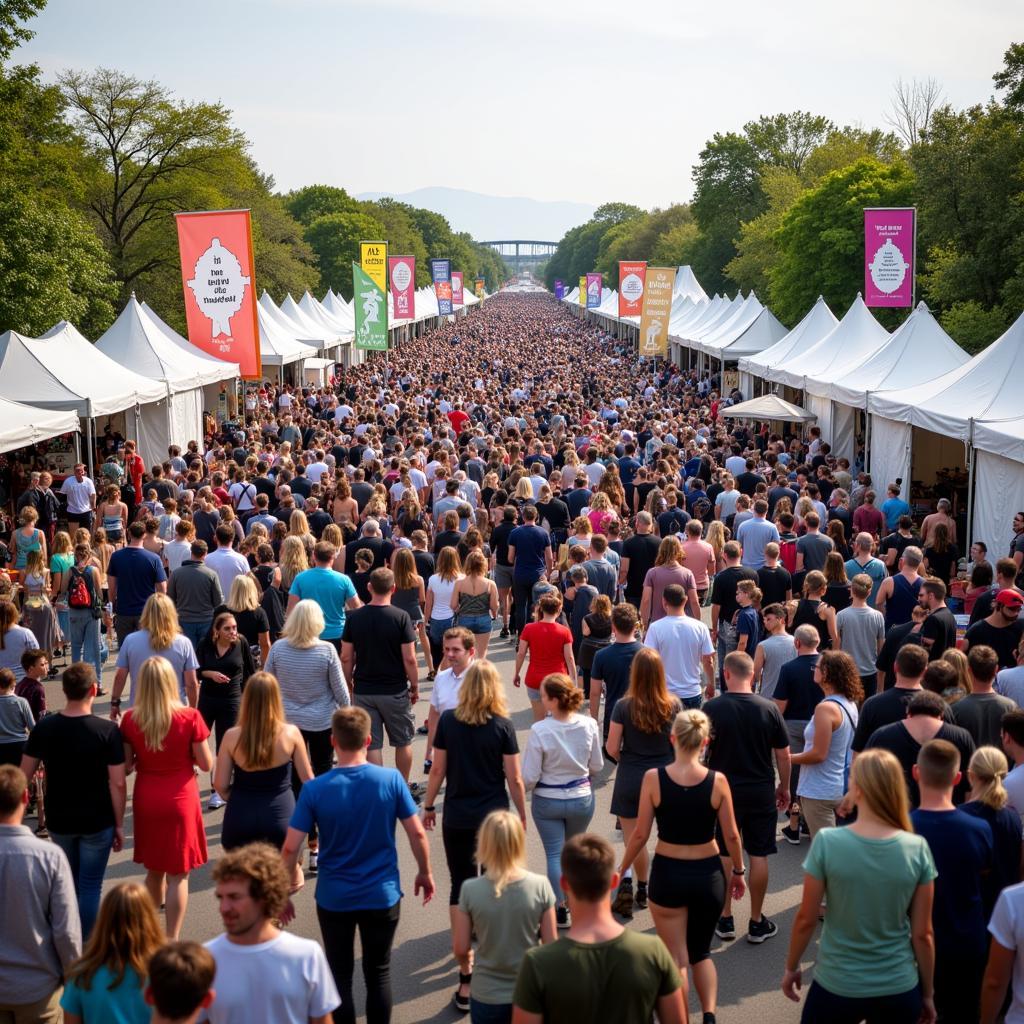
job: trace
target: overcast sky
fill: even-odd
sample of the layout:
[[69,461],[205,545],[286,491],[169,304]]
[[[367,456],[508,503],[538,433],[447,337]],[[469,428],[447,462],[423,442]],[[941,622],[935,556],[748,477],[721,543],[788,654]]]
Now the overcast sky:
[[692,195],[691,169],[706,138],[761,115],[806,108],[843,124],[882,125],[896,78],[935,77],[957,107],[985,101],[993,93],[992,78],[1010,41],[1024,37],[1017,0],[861,0],[856,4],[739,0],[715,4],[685,0],[478,0],[474,5],[455,0],[175,0],[51,0],[33,26],[38,34],[15,58],[39,62],[49,78],[61,69],[106,66],[162,82],[182,98],[223,101],[251,141],[254,158],[285,189],[316,182],[342,186],[354,193],[371,190],[399,192],[435,185],[546,200],[625,201],[648,207],[686,200]]

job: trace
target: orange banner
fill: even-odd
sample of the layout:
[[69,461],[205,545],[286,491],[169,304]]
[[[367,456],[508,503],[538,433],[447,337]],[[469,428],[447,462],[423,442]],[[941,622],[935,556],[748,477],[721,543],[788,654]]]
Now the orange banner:
[[642,307],[645,277],[647,265],[646,261],[619,261],[618,317],[635,316],[641,316]]
[[238,364],[243,378],[261,377],[261,367],[250,212],[246,210],[188,213],[176,214],[189,341],[211,356]]

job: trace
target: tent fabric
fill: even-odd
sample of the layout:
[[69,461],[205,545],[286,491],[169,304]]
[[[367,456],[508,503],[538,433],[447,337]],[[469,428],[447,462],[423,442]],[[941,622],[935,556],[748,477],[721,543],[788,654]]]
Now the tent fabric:
[[257,303],[256,308],[260,339],[260,353],[261,361],[264,365],[282,367],[315,356],[317,351],[316,344],[307,345],[295,338],[270,315],[261,303]]
[[680,265],[677,270],[673,288],[673,295],[680,295],[688,297],[695,302],[706,302],[709,298],[695,276],[690,265]]
[[76,411],[79,416],[106,416],[166,397],[166,386],[124,368],[99,351],[69,324],[62,324],[42,338],[28,338],[10,330],[0,337],[0,396],[44,408]]
[[808,410],[813,413],[822,432],[822,437],[831,440],[832,436],[832,403],[830,399],[825,399],[820,396],[807,394],[805,398]]
[[887,486],[899,479],[903,481],[901,494],[908,495],[911,475],[912,431],[910,424],[872,414],[870,418],[869,457],[870,475],[877,490],[882,493]]
[[346,323],[333,317],[330,312],[307,291],[303,295],[297,304],[312,322],[327,330],[338,332],[340,337],[345,337],[351,340],[355,331],[348,327]]
[[741,358],[739,362],[739,369],[758,377],[764,378],[768,368],[780,365],[790,359],[797,359],[812,348],[837,326],[839,322],[820,295],[814,306],[794,328],[773,345],[754,356]]
[[810,381],[826,379],[844,374],[850,369],[871,356],[885,345],[891,335],[873,317],[859,293],[847,313],[832,331],[797,358],[792,356],[779,366],[766,368],[765,375],[768,380],[796,388],[804,388]]
[[792,403],[787,402],[778,396],[769,394],[745,401],[721,410],[721,415],[726,418],[746,418],[762,420],[778,420],[794,422],[809,422],[815,419],[814,413]]
[[1019,461],[986,451],[976,451],[975,480],[975,498],[971,536],[975,540],[983,540],[988,547],[990,560],[1000,557],[1008,551],[1012,532],[1011,526],[1014,514],[1024,509],[1024,472]]
[[323,329],[315,327],[311,329],[303,326],[292,319],[280,309],[265,289],[259,300],[259,304],[272,319],[290,336],[298,341],[321,350],[327,347],[328,342]]
[[723,344],[710,348],[713,343],[707,342],[701,345],[701,349],[714,357],[730,361],[764,350],[777,342],[786,335],[787,329],[767,307],[762,307],[753,321],[737,335]]
[[332,346],[351,337],[347,332],[343,332],[339,327],[332,330],[323,324],[316,321],[288,294],[279,305],[281,312],[307,332],[317,332],[321,334],[327,331],[325,341]]
[[11,451],[64,434],[79,431],[79,418],[73,410],[42,409],[0,398],[0,453]]
[[978,420],[974,422],[973,445],[983,451],[1004,456],[1012,459],[1019,463],[1024,463],[1024,417],[999,420]]
[[[971,439],[971,421],[1009,420],[1020,416],[1020,383],[1024,378],[1024,313],[1004,334],[979,354],[960,366],[938,377],[911,387],[869,395],[868,408],[873,413],[913,424],[945,436],[967,441]],[[1016,449],[1012,435],[1002,435],[994,426],[984,432],[986,448],[994,448],[993,454],[1007,454]]]
[[732,342],[749,328],[764,307],[752,292],[743,303],[736,309],[730,317],[696,340],[694,347],[705,354],[717,356],[723,346]]

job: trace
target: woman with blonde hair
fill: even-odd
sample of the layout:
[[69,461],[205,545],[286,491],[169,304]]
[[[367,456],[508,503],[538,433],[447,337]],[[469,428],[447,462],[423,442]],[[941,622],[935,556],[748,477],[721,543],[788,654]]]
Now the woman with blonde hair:
[[80,956],[69,968],[60,1001],[66,1024],[142,1024],[149,1021],[151,1012],[144,995],[150,957],[166,942],[153,899],[143,886],[133,882],[122,882],[110,888],[102,902],[96,922]]
[[673,583],[682,587],[686,596],[687,614],[696,619],[700,619],[700,607],[694,573],[684,565],[685,556],[682,545],[677,536],[667,536],[660,543],[654,566],[648,571],[644,579],[640,607],[640,620],[645,631],[651,623],[664,617],[665,613],[662,600],[665,588]]
[[[441,665],[443,657],[442,643],[444,632],[455,624],[455,617],[452,607],[452,595],[459,580],[463,578],[461,563],[455,548],[446,546],[441,548],[437,556],[435,571],[428,580],[425,604],[425,611],[433,664],[435,670]],[[434,679],[433,674],[428,674],[428,679]]]
[[395,590],[392,596],[392,605],[407,612],[417,633],[428,673],[433,672],[434,666],[424,615],[426,597],[425,582],[416,570],[416,562],[412,550],[407,548],[398,548],[394,553],[392,564],[395,580]]
[[470,550],[463,564],[465,575],[456,581],[448,606],[455,615],[455,623],[470,630],[474,635],[476,655],[479,659],[486,657],[493,622],[498,613],[498,593],[496,584],[487,577],[487,560],[480,550]]
[[[449,907],[451,924],[454,929],[462,882],[479,874],[474,857],[477,829],[491,810],[508,810],[510,796],[525,827],[525,795],[515,728],[509,717],[503,686],[497,668],[485,659],[473,661],[462,682],[457,708],[441,713],[434,737],[433,759],[424,800],[423,825],[432,831],[436,823],[435,800],[442,785],[446,785],[442,837],[451,880]],[[468,1004],[472,962],[468,953],[459,962],[459,987],[455,995],[455,1007],[464,1011]]]
[[[334,711],[351,703],[337,650],[331,642],[319,639],[325,625],[323,611],[314,600],[304,599],[297,602],[289,613],[280,637],[271,647],[264,669],[278,680],[286,722],[298,727],[306,747],[314,776],[320,776],[329,771],[334,760],[331,742],[331,721]],[[315,827],[309,834],[309,868],[311,875],[317,873],[318,855],[318,839]],[[293,772],[291,783],[296,797],[301,786],[301,779]]]
[[300,509],[294,509],[289,518],[289,536],[299,538],[305,549],[307,562],[311,562],[316,541],[309,526],[308,520],[304,512]]
[[139,628],[127,636],[119,648],[111,696],[111,718],[116,721],[122,706],[122,695],[126,681],[130,681],[129,695],[125,705],[129,707],[133,704],[142,667],[151,657],[162,657],[169,663],[177,678],[180,701],[194,707],[198,704],[199,685],[197,674],[199,666],[195,650],[190,640],[181,633],[177,612],[172,600],[164,594],[156,593],[147,598],[139,623]]
[[121,727],[127,772],[137,772],[133,793],[134,861],[147,869],[146,887],[156,906],[166,905],[166,933],[172,941],[179,937],[187,905],[189,872],[207,862],[207,847],[195,767],[204,772],[212,769],[213,761],[207,742],[210,731],[197,709],[183,706],[178,697],[178,681],[170,664],[162,657],[149,658],[140,671],[135,705],[125,714]]
[[611,521],[617,518],[608,495],[598,490],[590,498],[590,510],[587,514],[594,533],[606,534],[608,525]]
[[818,925],[819,909],[827,891],[828,909],[818,947],[814,978],[801,1016],[804,1022],[865,1020],[901,1024],[935,1021],[934,990],[935,952],[932,913],[936,867],[926,839],[912,833],[907,790],[899,760],[885,749],[867,749],[854,760],[850,776],[850,795],[857,808],[857,821],[845,828],[824,828],[816,834],[804,864],[803,896],[791,933],[782,985],[785,996],[798,1003],[802,980],[801,960]]
[[589,547],[593,532],[593,528],[590,519],[585,515],[581,515],[572,521],[573,534],[568,538],[567,543],[569,547],[575,546],[579,545]]
[[251,575],[238,575],[233,579],[227,601],[222,610],[227,610],[234,613],[240,637],[249,644],[254,661],[258,664],[265,663],[270,651],[270,626],[266,611],[261,606],[261,599],[256,581]]
[[334,548],[336,553],[334,562],[332,567],[338,572],[342,572],[343,552],[345,542],[341,527],[335,523],[331,523],[325,527],[321,537],[322,542],[328,543]]
[[951,665],[957,673],[957,686],[955,691],[941,694],[948,703],[953,703],[972,692],[973,686],[967,656],[964,652],[957,648],[953,647],[946,649],[938,659]]
[[[675,758],[669,763],[644,772],[636,826],[626,844],[619,871],[623,875],[640,851],[645,849],[655,821],[659,835],[651,868],[650,907],[657,933],[673,956],[683,979],[684,1002],[688,997],[687,968],[692,970],[705,1021],[717,1011],[717,975],[709,950],[725,901],[727,885],[733,901],[742,898],[745,888],[742,870],[725,879],[720,853],[727,853],[734,864],[742,865],[742,849],[727,777],[704,766],[700,761],[710,738],[711,722],[700,709],[682,710],[674,719],[669,737]],[[720,850],[715,831],[721,835],[726,850]]]
[[[460,964],[475,962],[468,1002],[472,1021],[485,1021],[489,1024],[511,1024],[515,983],[524,954],[539,942],[549,944],[556,940],[555,893],[547,877],[526,871],[526,835],[521,821],[510,811],[492,811],[484,820],[477,835],[476,860],[484,866],[481,877],[467,879],[462,886],[458,905],[453,914],[452,941],[453,953]],[[459,1009],[465,1009],[465,999],[457,1002]]]
[[291,585],[297,575],[310,567],[307,548],[301,536],[289,535],[284,538],[281,543],[279,560],[280,578],[280,588],[287,593],[290,589]]
[[[724,524],[719,520],[714,520],[709,523],[705,540],[711,547],[714,555],[715,567],[715,575],[724,568],[724,547],[728,540],[728,532]],[[712,576],[709,585],[713,582],[714,576]]]
[[56,611],[50,597],[51,587],[50,581],[51,573],[46,567],[45,554],[42,548],[28,551],[22,583],[22,624],[35,635],[41,649],[61,655],[65,637],[61,631]]
[[985,918],[989,919],[1000,891],[1021,881],[1022,851],[1021,815],[1013,808],[1008,806],[1009,798],[1004,782],[1009,770],[1007,758],[1001,750],[992,746],[982,746],[976,749],[969,762],[968,777],[971,788],[967,801],[959,807],[963,811],[989,823],[994,841],[992,870],[983,883]]
[[603,766],[600,731],[596,719],[578,713],[584,702],[584,693],[565,674],[550,674],[542,681],[540,702],[549,716],[532,725],[523,756],[523,777],[526,790],[533,791],[532,814],[545,851],[548,878],[553,891],[558,891],[557,922],[559,928],[568,928],[570,924],[567,906],[559,888],[561,853],[566,841],[573,836],[586,831],[593,816],[595,803],[591,779]]
[[75,562],[71,537],[68,532],[62,530],[56,532],[53,538],[49,567],[50,573],[50,596],[56,610],[59,626],[66,643],[70,638],[70,621],[68,599],[69,572]]
[[254,842],[266,842],[278,849],[283,845],[289,821],[295,807],[292,779],[294,774],[302,784],[314,777],[300,728],[287,722],[278,682],[270,672],[256,672],[248,681],[243,694],[237,725],[228,730],[217,756],[215,784],[218,793],[227,803],[221,837],[222,848],[229,850]]

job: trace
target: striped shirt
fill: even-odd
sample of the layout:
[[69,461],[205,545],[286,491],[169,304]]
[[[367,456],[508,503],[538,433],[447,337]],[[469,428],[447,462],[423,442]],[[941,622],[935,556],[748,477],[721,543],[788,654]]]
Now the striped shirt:
[[309,731],[323,731],[331,728],[331,718],[335,709],[351,703],[336,650],[330,643],[318,640],[311,648],[295,648],[287,639],[281,638],[272,645],[264,669],[274,675],[279,683],[287,721],[301,729]]

